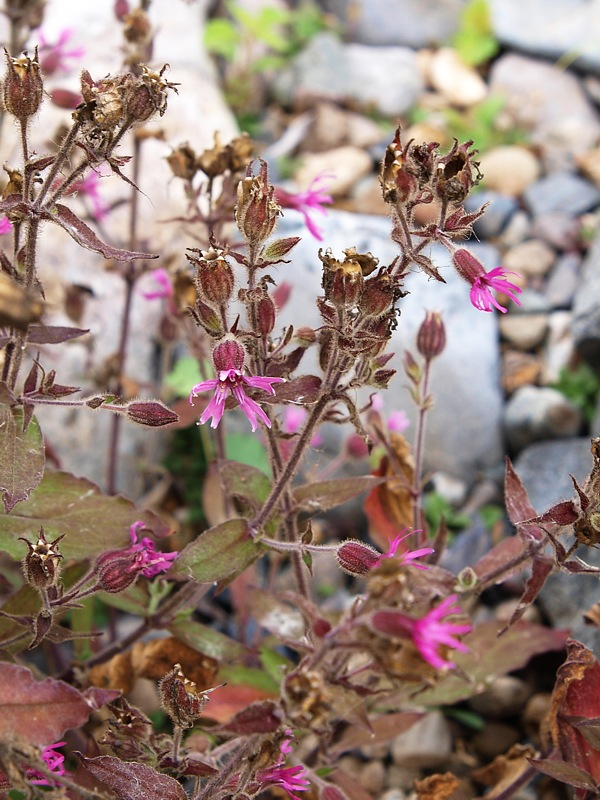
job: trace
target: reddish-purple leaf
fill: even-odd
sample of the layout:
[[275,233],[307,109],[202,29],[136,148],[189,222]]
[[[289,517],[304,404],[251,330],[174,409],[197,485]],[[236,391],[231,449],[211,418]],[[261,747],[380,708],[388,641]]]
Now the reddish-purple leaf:
[[408,711],[385,714],[370,720],[370,727],[346,726],[341,735],[330,748],[330,755],[336,758],[345,752],[362,747],[390,741],[396,736],[405,732],[424,717],[424,713],[419,711]]
[[273,241],[265,247],[260,256],[261,262],[261,266],[279,263],[295,246],[301,240],[300,237],[288,237]]
[[281,400],[287,400],[299,403],[311,403],[316,401],[320,395],[321,385],[321,379],[313,375],[304,375],[277,385],[275,388],[275,397],[266,396],[260,399],[266,402],[277,402]]
[[88,703],[93,710],[97,710],[106,704],[111,702],[121,695],[121,692],[116,690],[104,689],[96,687],[87,687],[82,693]]
[[28,339],[29,343],[38,344],[58,344],[76,338],[90,332],[89,329],[82,329],[65,326],[57,326],[31,325],[28,330]]
[[38,682],[27,668],[0,661],[0,741],[12,741],[20,738],[34,745],[43,747],[62,738],[66,730],[79,727],[86,722],[90,714],[97,706],[89,702],[83,694],[73,687],[61,681],[50,678]]
[[595,793],[596,795],[597,786],[591,775],[584,770],[572,764],[562,761],[557,761],[550,759],[529,759],[529,763],[541,772],[561,782],[566,783],[578,789]]
[[209,529],[184,548],[168,573],[169,578],[182,579],[190,578],[200,583],[211,583],[233,578],[239,574],[258,558],[264,551],[263,547],[250,536],[247,521],[243,519],[233,519]]
[[232,716],[225,724],[221,725],[218,729],[245,736],[258,733],[264,734],[276,731],[282,725],[281,711],[277,703],[271,700],[264,700],[253,703],[246,708]]
[[528,606],[535,601],[554,565],[553,560],[544,556],[534,557],[532,565],[531,573],[527,581],[524,593],[521,597],[518,605],[513,614],[507,627],[516,623],[523,615]]
[[563,526],[571,524],[577,520],[579,513],[573,502],[569,500],[558,503],[553,506],[541,515],[537,516],[530,521],[539,523],[550,522]]
[[[537,512],[530,503],[527,492],[520,479],[513,467],[510,459],[507,456],[506,463],[505,480],[504,487],[506,508],[510,520],[515,526],[537,516]],[[533,524],[527,525],[519,525],[519,531],[528,534],[533,538],[537,540],[541,539],[544,534],[538,526]]]
[[56,204],[51,212],[46,211],[41,214],[42,219],[56,223],[66,231],[80,246],[101,254],[105,258],[123,262],[134,260],[146,260],[158,258],[158,255],[141,252],[137,252],[113,247],[102,241],[89,226],[80,219],[67,207],[61,204]]
[[43,439],[37,420],[32,418],[26,429],[24,427],[26,420],[22,408],[12,408],[6,405],[0,405],[0,491],[7,514],[19,503],[27,499],[32,491],[40,482],[44,473],[45,455]]
[[136,762],[125,762],[118,758],[110,756],[99,756],[91,759],[79,754],[80,759],[84,767],[97,779],[101,781],[113,791],[119,800],[187,800],[187,795],[178,781],[168,775],[162,774],[150,767]]

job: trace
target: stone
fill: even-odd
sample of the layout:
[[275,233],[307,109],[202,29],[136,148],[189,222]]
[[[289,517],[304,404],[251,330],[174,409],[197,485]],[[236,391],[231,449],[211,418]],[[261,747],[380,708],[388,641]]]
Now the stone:
[[545,276],[550,270],[555,260],[555,253],[546,243],[538,239],[531,239],[514,246],[504,253],[503,266],[508,270],[513,271],[528,278]]
[[449,725],[443,714],[439,711],[430,711],[420,720],[414,724],[405,732],[394,737],[391,743],[391,754],[394,764],[414,768],[432,768],[443,764],[450,755],[452,750],[452,740]]
[[578,246],[580,234],[580,224],[578,219],[563,211],[557,210],[537,215],[534,219],[531,226],[531,236],[542,240],[557,250],[570,250]]
[[327,175],[328,179],[325,188],[328,193],[335,197],[343,196],[349,193],[357,181],[362,177],[368,175],[372,172],[372,162],[370,156],[362,149],[348,145],[320,153],[304,153],[302,164],[295,174],[295,179],[301,189],[306,189],[314,179],[321,175]]
[[566,60],[567,65],[600,73],[600,57],[598,53],[597,43],[600,38],[600,0],[489,0],[493,34],[505,45],[512,49],[521,50],[554,61]]
[[548,319],[546,314],[504,314],[499,321],[500,334],[511,346],[523,351],[533,350],[543,342],[548,329]]
[[521,737],[520,731],[514,726],[499,722],[486,720],[485,726],[474,734],[470,744],[484,760],[490,761],[496,757],[508,751],[510,747],[517,743]]
[[496,147],[483,153],[480,157],[480,169],[484,176],[482,184],[485,188],[496,191],[510,197],[519,197],[525,189],[539,177],[541,169],[537,157],[527,148],[517,145],[505,145]]
[[[164,265],[172,257],[182,259],[184,247],[193,242],[180,224],[162,224],[163,219],[185,213],[185,198],[182,188],[175,183],[165,159],[174,147],[187,140],[199,152],[213,144],[214,131],[220,130],[225,142],[237,133],[237,125],[218,88],[214,66],[201,45],[203,13],[198,5],[181,4],[174,15],[170,0],[156,0],[148,11],[157,31],[152,65],[171,64],[167,79],[180,83],[177,94],[170,92],[166,114],[151,121],[149,128],[162,130],[163,139],[147,139],[143,146],[139,201],[140,246],[163,256],[149,267]],[[86,394],[106,388],[92,383],[103,364],[117,351],[125,290],[124,281],[114,272],[107,272],[101,256],[78,247],[62,230],[48,224],[41,233],[39,259],[43,280],[61,303],[68,283],[83,284],[92,291],[79,326],[92,330],[85,340],[77,340],[56,348],[46,348],[41,360],[46,369],[56,368],[59,383],[81,386]],[[39,410],[39,419],[46,439],[64,469],[92,480],[103,488],[106,484],[107,445],[112,416],[106,412],[48,407]],[[83,63],[94,79],[121,71],[123,60],[121,27],[108,5],[103,14],[95,4],[55,0],[46,7],[44,30],[50,41],[65,27],[65,21],[79,33],[78,43],[87,49]],[[135,287],[125,374],[127,383],[140,397],[153,398],[157,393],[156,336],[161,317],[160,301],[149,302],[140,295],[148,277]],[[118,489],[134,498],[144,489],[139,470],[140,461],[155,459],[168,434],[122,420]],[[41,154],[47,150],[43,140],[53,135],[58,125],[70,116],[46,100],[31,127],[33,145]],[[127,241],[129,215],[122,207],[104,219],[101,235],[108,243],[121,245]],[[115,176],[100,179],[100,191],[108,203],[129,199],[132,190]],[[6,125],[3,130],[3,158],[10,164],[18,163],[16,126]],[[61,87],[79,89],[79,68],[60,78]],[[46,319],[49,324],[73,324],[62,312],[53,310]],[[133,153],[130,137],[124,141],[119,151],[123,156]],[[74,196],[66,204],[79,209],[80,200]]]
[[525,681],[514,676],[506,675],[495,679],[489,688],[473,697],[468,701],[468,705],[474,710],[487,718],[488,716],[497,718],[514,716],[523,710],[530,695],[530,689]]
[[531,144],[539,148],[545,165],[554,169],[570,166],[576,154],[586,151],[595,145],[600,134],[600,116],[588,100],[576,76],[555,65],[514,53],[508,53],[499,57],[492,66],[490,73],[490,92],[506,97],[507,103],[503,113],[509,113],[515,126],[523,128],[529,132]]
[[538,356],[516,350],[509,349],[504,351],[502,358],[502,386],[507,396],[512,395],[515,391],[523,386],[539,384],[543,369],[543,364]]
[[599,188],[600,188],[600,147],[596,147],[592,149],[579,154],[576,160],[577,165],[583,174]]
[[[415,103],[422,88],[422,82],[414,52],[404,47],[374,47],[358,44],[344,44],[332,33],[324,32],[313,37],[305,49],[297,55],[290,66],[279,73],[273,85],[275,96],[285,106],[317,99],[324,99],[336,101],[349,101],[367,110],[373,110],[384,115],[395,117],[406,113]],[[390,75],[394,75],[394,81],[389,80]]]
[[526,206],[534,217],[558,211],[571,216],[576,216],[596,207],[600,204],[600,191],[595,186],[585,179],[569,171],[560,170],[552,173],[541,178],[525,190],[523,197]]
[[570,309],[573,303],[581,275],[582,259],[578,252],[570,252],[558,257],[555,262],[544,288],[544,295],[554,309]]
[[472,212],[487,204],[485,212],[475,223],[473,229],[476,236],[481,239],[491,239],[500,235],[519,206],[515,199],[495,191],[484,189],[468,197],[465,203],[466,210]]
[[600,305],[597,300],[600,295],[600,236],[597,236],[584,261],[581,278],[574,297],[572,328],[575,344],[580,354],[595,368],[600,368]]
[[526,386],[517,390],[507,402],[504,412],[504,425],[507,442],[512,452],[518,452],[531,443],[548,439],[573,437],[579,433],[582,423],[582,411],[557,390],[549,387]]
[[548,333],[543,354],[544,363],[543,382],[547,384],[553,384],[559,380],[561,371],[567,368],[577,360],[571,327],[572,316],[570,311],[557,311],[548,315]]
[[[502,460],[501,422],[502,406],[497,316],[473,309],[469,299],[469,288],[450,265],[449,253],[442,246],[432,248],[432,257],[447,282],[443,284],[431,280],[416,270],[408,275],[405,288],[411,293],[398,304],[401,311],[390,349],[396,355],[390,366],[399,372],[391,381],[389,392],[382,392],[386,412],[403,409],[412,421],[408,434],[414,431],[415,411],[404,388],[406,381],[403,374],[402,361],[405,348],[416,352],[416,335],[428,309],[442,311],[447,331],[446,349],[433,365],[431,387],[436,407],[428,414],[425,442],[425,469],[441,470],[468,483],[482,470],[491,469]],[[302,324],[318,328],[322,323],[313,301],[321,292],[321,266],[317,254],[319,247],[331,247],[335,256],[340,257],[344,249],[354,245],[360,253],[370,251],[384,264],[389,264],[398,254],[398,247],[390,239],[391,223],[383,217],[350,214],[342,211],[330,211],[323,219],[323,243],[318,243],[307,237],[299,219],[285,216],[278,226],[278,236],[304,236],[294,250],[292,266],[283,265],[273,270],[274,279],[289,281],[293,286],[290,302],[281,312],[281,325],[298,324],[294,309],[303,308]],[[472,248],[488,270],[498,265],[498,254],[492,246],[474,244]],[[303,370],[315,369],[314,361],[307,360]]]
[[487,85],[476,70],[463,62],[456,50],[449,48],[440,48],[433,55],[428,66],[428,78],[432,87],[441,94],[449,104],[459,107],[469,107],[483,101],[487,95]]
[[502,247],[510,247],[523,241],[529,237],[531,228],[531,221],[529,216],[524,210],[518,209],[509,219],[504,229],[498,238],[498,244]]
[[382,132],[377,124],[363,115],[347,111],[332,103],[326,102],[321,102],[316,104],[312,114],[312,122],[301,143],[303,151],[314,152],[327,151],[347,144],[360,148],[366,149],[380,142],[382,138]]
[[403,45],[417,49],[446,42],[456,30],[459,24],[460,12],[468,0],[325,0],[325,7],[339,16],[349,40],[371,45]]

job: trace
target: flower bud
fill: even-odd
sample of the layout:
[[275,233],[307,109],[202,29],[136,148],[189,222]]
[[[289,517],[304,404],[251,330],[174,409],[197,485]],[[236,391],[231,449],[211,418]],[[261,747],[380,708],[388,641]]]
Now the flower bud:
[[238,184],[236,212],[236,223],[251,250],[257,250],[273,232],[277,219],[281,214],[281,208],[274,198],[274,187],[268,183],[268,172],[266,162],[260,159],[261,166],[258,176],[253,176],[251,171],[252,165],[248,167],[246,177]]
[[336,552],[336,556],[338,563],[342,570],[352,575],[365,575],[376,566],[380,559],[381,555],[376,549],[360,541],[350,539],[341,543]]
[[175,725],[185,728],[190,728],[200,716],[208,700],[206,692],[199,692],[196,683],[185,677],[180,664],[175,664],[172,670],[163,677],[159,684],[159,692],[162,706]]
[[443,352],[446,342],[445,326],[439,312],[435,312],[427,311],[425,320],[420,326],[417,337],[417,348],[420,354],[428,361],[438,356]]
[[276,315],[276,310],[273,301],[269,295],[265,292],[262,298],[259,300],[257,309],[258,323],[260,332],[264,337],[271,333],[275,325]]
[[133,584],[139,575],[137,554],[126,549],[102,553],[96,561],[95,574],[99,588],[109,593],[118,593],[123,591]]
[[49,543],[45,536],[44,528],[42,527],[37,541],[34,546],[27,539],[20,537],[27,545],[29,550],[22,563],[25,580],[31,585],[44,590],[56,585],[60,576],[59,563],[63,557],[57,546],[59,541],[63,538],[65,533]]
[[194,308],[189,308],[188,310],[198,324],[211,336],[219,339],[224,333],[223,324],[218,314],[215,309],[197,298]]
[[19,58],[11,58],[5,48],[5,53],[8,67],[3,86],[3,96],[5,109],[22,123],[38,111],[43,97],[43,82],[38,59],[38,52],[36,46],[32,60],[25,51]]
[[388,272],[383,272],[365,282],[361,300],[361,309],[367,316],[379,316],[389,311],[394,305],[401,293],[401,291],[393,277]]

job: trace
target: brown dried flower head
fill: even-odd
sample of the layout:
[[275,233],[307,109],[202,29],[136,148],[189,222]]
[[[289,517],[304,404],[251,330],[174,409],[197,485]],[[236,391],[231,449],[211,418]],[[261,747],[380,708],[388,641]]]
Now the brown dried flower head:
[[19,537],[28,545],[28,552],[23,560],[22,565],[25,580],[31,585],[39,589],[47,589],[57,584],[60,573],[59,567],[60,561],[63,557],[58,548],[58,544],[65,534],[58,537],[51,542],[47,541],[43,527],[41,527],[37,542],[33,544],[23,537]]
[[7,62],[7,70],[3,84],[3,100],[6,111],[23,123],[37,112],[40,107],[43,96],[43,82],[38,57],[38,51],[36,46],[33,59],[25,52],[18,58],[11,57],[6,49],[4,50]]
[[267,163],[259,158],[260,166],[259,174],[253,177],[251,164],[247,167],[246,177],[239,182],[237,192],[236,223],[251,251],[257,252],[274,230],[278,218],[282,212],[281,208],[274,198],[274,187],[269,184]]

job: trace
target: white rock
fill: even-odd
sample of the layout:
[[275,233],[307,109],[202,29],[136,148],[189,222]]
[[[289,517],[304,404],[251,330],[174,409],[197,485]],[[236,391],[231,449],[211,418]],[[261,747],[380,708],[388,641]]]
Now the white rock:
[[450,48],[441,48],[432,57],[427,70],[430,82],[434,89],[440,92],[451,105],[462,107],[468,107],[483,101],[487,95],[487,85],[476,71],[471,67],[463,62],[455,50]]
[[322,174],[331,175],[331,179],[327,184],[327,192],[335,196],[342,196],[348,193],[359,179],[372,171],[372,160],[368,153],[361,149],[349,145],[320,153],[308,154],[304,156],[302,165],[294,176],[301,190],[308,188],[313,179]]
[[504,254],[503,265],[506,269],[527,277],[543,277],[548,274],[555,261],[556,255],[552,248],[540,239],[531,239],[513,246]]
[[480,169],[484,176],[482,183],[486,188],[495,190],[509,196],[518,196],[539,177],[541,169],[538,160],[532,152],[526,148],[516,145],[507,145],[494,148],[481,155],[480,159]]

